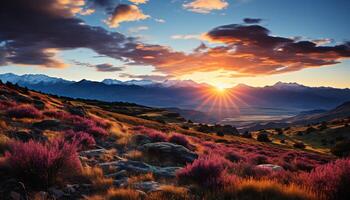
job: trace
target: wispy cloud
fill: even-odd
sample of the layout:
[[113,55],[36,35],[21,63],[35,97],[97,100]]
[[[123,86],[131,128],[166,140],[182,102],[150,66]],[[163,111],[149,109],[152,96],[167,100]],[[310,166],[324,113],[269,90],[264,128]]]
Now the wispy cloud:
[[202,37],[199,35],[192,34],[188,35],[174,35],[170,37],[173,39],[180,39],[184,40],[195,39],[199,39]]
[[128,0],[131,2],[135,4],[144,4],[148,2],[148,0]]
[[164,23],[167,22],[163,19],[158,18],[154,18],[155,21],[159,23]]
[[214,10],[221,10],[227,8],[228,6],[229,5],[227,1],[223,0],[195,0],[191,2],[183,4],[183,7],[188,10],[191,11],[199,13],[205,13],[203,14],[209,13]]
[[137,33],[141,31],[149,30],[149,27],[147,26],[140,26],[136,27],[133,27],[128,29],[128,32],[133,33]]

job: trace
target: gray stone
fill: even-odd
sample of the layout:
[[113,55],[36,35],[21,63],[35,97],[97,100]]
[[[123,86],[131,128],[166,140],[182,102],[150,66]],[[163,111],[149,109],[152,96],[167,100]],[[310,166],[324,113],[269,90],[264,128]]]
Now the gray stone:
[[284,170],[283,167],[279,166],[280,165],[266,164],[261,164],[256,166],[259,168],[265,169],[269,169],[273,171],[279,171]]
[[147,192],[153,191],[157,190],[160,186],[161,185],[157,182],[153,181],[148,181],[144,182],[141,182],[135,183],[131,186],[134,188]]
[[106,149],[92,149],[94,150],[89,150],[80,152],[80,154],[81,156],[92,157],[98,156],[106,152]]
[[111,178],[118,179],[123,178],[127,176],[127,171],[125,170],[122,170],[118,171],[118,172],[106,175],[107,178]]
[[105,163],[98,164],[103,169],[107,169],[111,166],[116,167],[120,170],[125,170],[129,172],[142,173],[148,173],[150,172],[157,176],[164,177],[175,177],[175,174],[178,169],[182,169],[179,167],[161,167],[153,166],[139,161],[123,160],[119,160],[121,161],[117,161]]
[[66,193],[61,190],[54,188],[49,188],[48,192],[54,196],[54,197],[58,199],[64,196],[66,196]]
[[157,142],[155,143],[148,143],[143,145],[138,149],[141,151],[150,155],[154,155],[160,158],[160,160],[169,159],[175,160],[177,162],[182,164],[189,163],[193,162],[198,156],[197,154],[191,151],[185,147],[184,146],[166,142]]

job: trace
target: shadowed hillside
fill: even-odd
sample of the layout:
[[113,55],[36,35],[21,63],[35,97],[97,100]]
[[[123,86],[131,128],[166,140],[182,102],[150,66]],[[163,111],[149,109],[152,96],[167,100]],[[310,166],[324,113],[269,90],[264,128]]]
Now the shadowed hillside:
[[[350,164],[349,159],[341,159],[335,162],[335,157],[325,153],[320,153],[310,148],[304,149],[297,146],[290,146],[272,142],[269,134],[256,136],[249,133],[239,135],[235,127],[229,126],[198,124],[187,121],[174,112],[126,103],[107,103],[98,101],[64,98],[36,92],[10,84],[0,84],[0,178],[0,198],[11,199],[14,195],[20,199],[136,199],[250,199],[344,199],[350,194],[339,185],[348,180],[346,172]],[[326,170],[333,176],[333,180],[318,172]],[[325,181],[329,190],[324,190],[319,181]],[[331,170],[337,167],[337,171]]]

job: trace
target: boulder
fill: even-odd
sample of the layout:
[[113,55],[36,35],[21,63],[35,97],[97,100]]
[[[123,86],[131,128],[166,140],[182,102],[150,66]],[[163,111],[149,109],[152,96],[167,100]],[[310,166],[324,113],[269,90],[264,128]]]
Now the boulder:
[[119,160],[121,161],[117,161],[105,163],[100,163],[99,165],[102,169],[106,170],[110,167],[115,167],[119,169],[120,170],[125,170],[129,172],[137,173],[141,174],[145,174],[150,172],[157,176],[162,177],[175,177],[175,174],[177,170],[182,169],[179,167],[162,167],[154,166],[144,163],[145,162],[126,160]]
[[158,189],[160,186],[161,185],[157,182],[153,181],[144,181],[146,182],[142,182],[134,183],[132,186],[133,188],[138,189],[145,192],[149,192],[153,191],[158,190]]
[[150,137],[146,135],[142,134],[135,134],[137,135],[133,135],[131,139],[131,142],[136,145],[143,145],[149,143],[153,142],[152,141]]
[[279,166],[280,165],[266,164],[261,164],[256,166],[259,168],[265,169],[269,169],[273,171],[280,171],[284,170],[283,167]]
[[184,146],[166,142],[158,142],[154,143],[148,143],[143,145],[138,149],[141,151],[152,157],[156,157],[157,158],[161,161],[171,160],[177,163],[182,164],[190,163],[198,157],[198,155],[185,147]]
[[86,110],[81,106],[68,106],[67,109],[68,112],[74,115],[76,115],[80,116],[85,117],[87,114]]

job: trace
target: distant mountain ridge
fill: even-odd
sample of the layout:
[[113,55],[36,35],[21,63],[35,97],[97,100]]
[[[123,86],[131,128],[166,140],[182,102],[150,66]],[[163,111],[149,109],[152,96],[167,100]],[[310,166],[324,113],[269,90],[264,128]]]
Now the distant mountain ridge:
[[[15,83],[28,88],[46,93],[70,97],[105,101],[109,102],[120,101],[155,107],[161,107],[165,108],[174,107],[184,110],[198,110],[218,120],[233,116],[244,115],[256,115],[257,109],[261,112],[272,112],[272,115],[280,115],[273,110],[289,110],[291,115],[297,115],[300,111],[313,110],[328,110],[347,101],[350,101],[350,90],[325,87],[309,87],[295,83],[285,83],[279,82],[272,86],[256,87],[240,84],[230,89],[226,89],[226,93],[233,97],[229,104],[223,110],[222,105],[218,104],[214,101],[206,100],[210,96],[215,95],[210,85],[198,83],[188,80],[168,80],[161,82],[157,82],[149,80],[137,80],[123,81],[111,79],[106,79],[101,82],[88,80],[74,81],[70,81],[38,74],[34,75],[24,75],[20,76],[10,73],[5,74],[0,74],[0,81]],[[193,115],[193,112],[184,112],[193,116],[199,116],[198,114]]]

